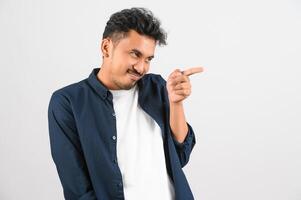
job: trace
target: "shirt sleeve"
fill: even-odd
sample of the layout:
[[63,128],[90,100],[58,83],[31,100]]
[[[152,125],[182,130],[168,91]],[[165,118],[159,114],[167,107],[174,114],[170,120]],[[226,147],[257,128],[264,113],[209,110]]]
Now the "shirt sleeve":
[[[188,127],[188,132],[183,142],[182,143],[178,142],[174,136],[173,135],[171,127],[169,126],[170,131],[172,136],[173,142],[175,146],[180,163],[182,168],[188,163],[191,153],[196,143],[196,139],[195,134],[192,127],[191,126],[188,122],[186,122]],[[160,80],[163,85],[164,89],[164,93],[166,104],[168,107],[168,112],[169,110],[169,103],[167,90],[166,85],[166,81],[160,74],[159,76]],[[169,123],[169,118],[168,121]]]
[[56,166],[61,183],[63,188],[64,196],[66,200],[95,200],[97,199],[94,192],[90,179],[82,150],[79,139],[72,111],[69,100],[65,96],[61,94],[53,93],[50,100],[48,108],[48,122],[50,143],[51,153],[53,160]]
[[181,164],[182,169],[188,162],[193,148],[194,148],[196,141],[195,135],[193,130],[191,126],[188,122],[186,122],[188,126],[188,132],[183,142],[181,143],[177,141],[173,135],[171,128],[170,129],[172,136],[173,142],[176,148],[177,153]]

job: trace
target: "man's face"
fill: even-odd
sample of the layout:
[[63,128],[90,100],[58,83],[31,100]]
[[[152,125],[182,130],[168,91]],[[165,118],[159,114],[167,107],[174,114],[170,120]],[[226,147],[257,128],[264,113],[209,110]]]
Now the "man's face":
[[110,56],[105,58],[108,63],[108,68],[109,72],[108,77],[111,83],[115,88],[128,90],[133,87],[140,78],[148,72],[151,60],[154,56],[156,44],[155,40],[147,36],[141,35],[134,30],[130,30],[125,38],[121,39],[117,45],[113,49],[111,44]]

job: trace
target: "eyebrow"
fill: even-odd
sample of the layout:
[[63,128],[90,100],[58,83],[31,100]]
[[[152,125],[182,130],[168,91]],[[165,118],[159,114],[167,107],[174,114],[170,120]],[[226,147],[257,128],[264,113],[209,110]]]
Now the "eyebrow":
[[[134,48],[135,49],[130,50],[138,54],[140,56],[144,54],[139,50]],[[154,55],[150,56],[147,58],[154,58]]]

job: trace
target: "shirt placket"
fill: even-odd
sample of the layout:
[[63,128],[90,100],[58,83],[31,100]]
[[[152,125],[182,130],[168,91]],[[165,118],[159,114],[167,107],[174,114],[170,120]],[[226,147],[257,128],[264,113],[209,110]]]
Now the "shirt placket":
[[112,94],[108,91],[107,101],[109,102],[110,106],[110,112],[111,112],[110,116],[112,119],[113,123],[112,130],[113,130],[110,135],[109,142],[111,147],[110,156],[111,160],[113,163],[114,168],[116,169],[116,173],[118,177],[114,180],[112,180],[113,184],[113,187],[116,188],[116,199],[124,200],[123,182],[122,179],[121,171],[118,165],[117,152],[117,138],[118,140],[116,121],[116,115],[113,104]]

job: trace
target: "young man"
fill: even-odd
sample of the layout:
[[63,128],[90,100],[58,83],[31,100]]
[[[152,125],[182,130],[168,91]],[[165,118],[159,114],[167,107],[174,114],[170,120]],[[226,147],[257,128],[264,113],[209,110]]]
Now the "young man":
[[182,169],[188,162],[192,150],[196,141],[192,127],[186,122],[182,102],[191,92],[191,87],[188,76],[194,73],[201,72],[202,68],[192,68],[182,72],[178,69],[171,73],[167,82],[158,74],[148,74],[151,60],[154,56],[156,44],[166,44],[166,33],[161,29],[159,20],[155,18],[149,10],[142,8],[132,8],[123,10],[112,15],[106,25],[101,46],[103,57],[103,62],[100,68],[94,68],[88,78],[61,88],[53,92],[48,109],[49,132],[52,157],[56,166],[63,188],[65,200],[161,200],[190,200],[194,198]]

